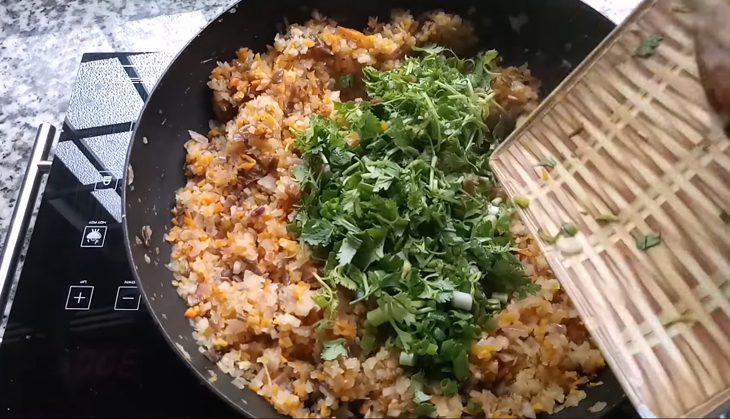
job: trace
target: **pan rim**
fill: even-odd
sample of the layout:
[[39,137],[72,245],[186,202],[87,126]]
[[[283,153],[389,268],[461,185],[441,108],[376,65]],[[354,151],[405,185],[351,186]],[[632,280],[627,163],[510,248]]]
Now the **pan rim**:
[[[125,180],[121,195],[121,210],[122,228],[125,252],[128,260],[128,264],[135,281],[141,292],[146,309],[154,321],[156,327],[162,334],[169,348],[194,375],[201,382],[220,399],[236,412],[252,418],[258,417],[251,413],[245,405],[235,401],[224,392],[220,391],[198,368],[194,368],[186,357],[178,347],[177,343],[163,326],[161,317],[156,310],[152,309],[152,304],[142,281],[135,262],[132,248],[133,244],[127,214],[127,194],[131,185],[128,181],[129,172],[131,167],[131,158],[134,145],[142,141],[138,138],[139,122],[147,112],[153,96],[158,90],[165,76],[178,60],[188,49],[191,44],[204,32],[214,25],[228,14],[238,13],[239,7],[246,0],[241,0],[234,3],[210,20],[178,51],[170,61],[151,90],[136,120],[126,152],[124,167],[125,173]],[[247,389],[242,389],[242,400],[251,397],[261,397]],[[218,367],[211,361],[211,367]]]

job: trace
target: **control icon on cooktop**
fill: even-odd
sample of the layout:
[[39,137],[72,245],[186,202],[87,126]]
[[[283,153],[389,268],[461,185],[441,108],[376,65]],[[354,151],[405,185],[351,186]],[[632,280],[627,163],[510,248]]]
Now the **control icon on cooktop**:
[[81,247],[103,247],[107,230],[107,226],[93,225],[88,225],[84,227],[83,235],[82,236]]
[[140,302],[140,294],[138,288],[135,286],[119,286],[117,292],[116,300],[115,301],[114,310],[121,311],[130,311],[139,310]]
[[74,285],[69,287],[65,308],[67,310],[89,310],[94,290],[94,286],[80,285]]
[[113,174],[109,171],[100,171],[99,173],[101,177],[101,181],[95,183],[94,188],[95,190],[108,189],[116,189],[118,181]]

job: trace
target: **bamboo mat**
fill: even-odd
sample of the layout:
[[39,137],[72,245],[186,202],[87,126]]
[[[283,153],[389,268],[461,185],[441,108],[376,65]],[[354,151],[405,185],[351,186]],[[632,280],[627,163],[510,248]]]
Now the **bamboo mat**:
[[[492,168],[511,198],[527,197],[531,204],[520,212],[531,233],[537,236],[548,261],[628,395],[643,417],[698,417],[716,414],[729,407],[730,389],[730,140],[723,132],[707,101],[698,78],[690,14],[673,0],[646,1],[600,45],[492,156]],[[575,225],[580,233],[551,245],[551,238],[566,221]],[[658,47],[645,58],[636,56],[638,46],[661,37]],[[646,248],[659,237],[659,245]]]

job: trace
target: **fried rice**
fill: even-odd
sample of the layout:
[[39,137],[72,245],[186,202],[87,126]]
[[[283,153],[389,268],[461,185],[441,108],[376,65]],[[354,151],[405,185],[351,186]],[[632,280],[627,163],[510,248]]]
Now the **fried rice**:
[[[322,362],[321,344],[314,326],[324,316],[313,300],[319,288],[308,252],[286,229],[295,214],[300,192],[291,171],[302,162],[292,148],[296,133],[304,131],[313,115],[329,116],[342,96],[335,83],[339,75],[359,73],[365,65],[385,69],[395,68],[414,46],[436,43],[466,52],[476,44],[472,26],[457,16],[435,11],[418,20],[406,13],[395,13],[387,24],[372,18],[364,32],[338,26],[318,15],[304,25],[292,25],[275,37],[273,44],[263,55],[242,47],[233,61],[217,64],[210,77],[215,117],[206,136],[192,131],[186,146],[187,184],[177,192],[171,230],[166,237],[173,247],[170,266],[178,293],[190,306],[184,314],[191,321],[198,346],[239,388],[247,388],[268,400],[278,412],[295,417],[414,416],[410,378],[399,363],[397,349],[382,349],[368,357],[357,355]],[[599,351],[594,347],[574,308],[521,224],[515,220],[516,247],[528,274],[539,287],[538,293],[509,303],[496,318],[496,331],[482,334],[470,351],[470,376],[459,394],[448,397],[433,389],[432,401],[439,417],[462,417],[469,404],[480,407],[485,417],[529,417],[575,405],[586,396],[581,387],[605,364]],[[499,103],[504,109],[523,110],[537,103],[537,91],[527,68],[505,68],[492,83]],[[341,304],[333,328],[334,335],[356,343],[361,336],[365,307],[360,304]]]

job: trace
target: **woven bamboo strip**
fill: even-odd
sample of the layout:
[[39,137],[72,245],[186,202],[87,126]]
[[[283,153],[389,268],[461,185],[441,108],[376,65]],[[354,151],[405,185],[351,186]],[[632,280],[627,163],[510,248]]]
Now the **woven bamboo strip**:
[[[667,417],[706,416],[727,407],[730,400],[730,226],[726,217],[730,209],[730,142],[716,122],[699,83],[689,15],[676,11],[673,1],[647,0],[582,64],[492,156],[492,167],[509,195],[530,197],[531,205],[521,212],[526,226],[535,236],[540,228],[553,235],[563,222],[572,221],[581,232],[575,239],[583,246],[579,254],[567,255],[547,243],[539,241],[547,259],[627,393],[641,413]],[[642,59],[632,56],[638,44],[651,35],[662,35],[663,41],[650,58]],[[637,248],[635,239],[651,232],[661,232],[662,245],[643,251]],[[547,176],[537,163],[550,157],[559,163]],[[616,214],[620,221],[607,224],[595,220],[601,214]]]

